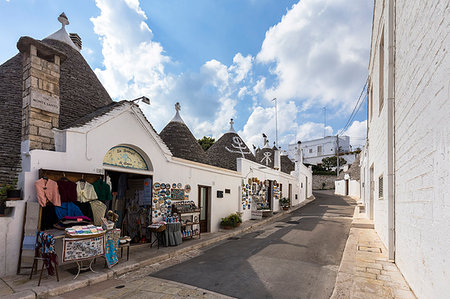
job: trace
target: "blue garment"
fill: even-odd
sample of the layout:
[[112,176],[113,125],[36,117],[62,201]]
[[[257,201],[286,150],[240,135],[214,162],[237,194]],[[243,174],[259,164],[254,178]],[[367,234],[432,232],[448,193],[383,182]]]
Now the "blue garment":
[[59,220],[66,216],[84,216],[80,209],[73,203],[71,202],[61,202],[61,206],[57,207],[55,205],[55,212],[58,219]]
[[127,174],[122,174],[119,176],[118,185],[118,194],[117,198],[119,199],[123,199],[125,198],[125,194],[127,189],[127,184],[128,178]]

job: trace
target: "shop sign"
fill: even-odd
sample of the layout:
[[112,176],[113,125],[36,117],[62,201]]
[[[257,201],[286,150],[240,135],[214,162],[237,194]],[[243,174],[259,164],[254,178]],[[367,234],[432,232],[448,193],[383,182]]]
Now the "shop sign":
[[133,149],[129,147],[121,146],[117,146],[109,150],[105,156],[103,163],[105,165],[115,166],[120,167],[132,169],[143,170],[149,170],[147,164],[143,158],[138,152]]
[[251,213],[251,219],[254,220],[258,220],[262,219],[263,212],[260,210],[252,210]]

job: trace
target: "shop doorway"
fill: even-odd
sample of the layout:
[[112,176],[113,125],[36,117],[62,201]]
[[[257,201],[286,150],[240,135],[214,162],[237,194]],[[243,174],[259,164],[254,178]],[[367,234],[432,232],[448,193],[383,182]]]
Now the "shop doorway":
[[108,208],[117,214],[120,217],[116,223],[116,227],[121,229],[122,236],[129,236],[133,243],[145,243],[150,241],[150,234],[147,228],[152,222],[152,192],[153,180],[151,175],[146,175],[116,171],[106,170],[105,175],[110,181],[113,198]]
[[198,200],[200,211],[200,231],[201,233],[208,232],[209,223],[210,205],[210,198],[211,188],[207,186],[202,186],[198,185],[199,202]]
[[291,203],[292,203],[292,184],[289,184],[288,191],[288,197]]

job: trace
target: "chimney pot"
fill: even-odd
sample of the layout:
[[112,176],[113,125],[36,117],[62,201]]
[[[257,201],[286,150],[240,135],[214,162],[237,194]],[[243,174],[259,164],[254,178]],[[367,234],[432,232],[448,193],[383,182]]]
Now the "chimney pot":
[[72,41],[79,49],[80,51],[82,48],[82,41],[80,36],[76,33],[71,33],[69,34],[71,41],[72,39]]

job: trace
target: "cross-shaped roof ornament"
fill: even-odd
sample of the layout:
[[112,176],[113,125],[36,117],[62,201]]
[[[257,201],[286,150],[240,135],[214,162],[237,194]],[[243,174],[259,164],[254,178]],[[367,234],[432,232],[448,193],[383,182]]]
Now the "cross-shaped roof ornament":
[[229,124],[230,122],[230,127],[229,132],[235,132],[233,125],[234,123],[234,121],[231,117]]

